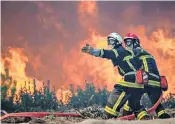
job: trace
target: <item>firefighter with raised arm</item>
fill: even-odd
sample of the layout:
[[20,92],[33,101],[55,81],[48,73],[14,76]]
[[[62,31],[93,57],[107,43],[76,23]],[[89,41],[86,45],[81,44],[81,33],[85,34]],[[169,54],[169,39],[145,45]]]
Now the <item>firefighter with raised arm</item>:
[[141,75],[136,75],[141,77],[136,78],[134,74],[138,71],[140,73],[139,70],[141,66],[141,63],[140,66],[136,60],[135,62],[134,55],[130,53],[132,52],[127,51],[122,45],[122,38],[119,34],[114,32],[110,34],[107,38],[108,45],[109,45],[113,48],[109,50],[101,49],[97,49],[92,47],[87,44],[82,48],[82,52],[90,54],[90,55],[102,58],[110,59],[115,68],[116,67],[117,67],[120,75],[123,76],[123,79],[114,85],[114,88],[109,97],[108,100],[107,104],[105,108],[105,113],[108,117],[109,118],[118,117],[120,110],[128,99],[133,104],[130,104],[131,107],[134,112],[134,113],[138,120],[146,119],[150,119],[149,118],[148,114],[145,109],[141,104],[140,106],[140,100],[143,93],[143,91],[144,85],[139,82],[137,83],[136,79],[144,78],[146,78],[143,80],[147,81],[147,77],[145,75],[143,78],[144,73],[145,74],[147,73],[142,72]]
[[[141,82],[145,84],[144,88],[144,92],[147,93],[152,103],[155,104],[161,95],[162,94],[162,90],[165,91],[167,90],[168,86],[167,81],[165,77],[166,76],[160,76],[159,73],[154,57],[140,46],[140,41],[138,37],[134,34],[132,33],[128,33],[124,39],[124,41],[125,45],[128,50],[132,50],[133,54],[134,52],[135,57],[139,59],[142,64],[142,70],[143,70],[147,73],[148,77],[148,83]],[[159,118],[163,119],[164,118],[170,118],[170,115],[166,113],[164,108],[161,103],[159,105],[156,110],[156,112]],[[133,103],[129,101],[124,105],[123,115],[127,115],[132,114],[132,109],[129,107],[131,107],[130,103]]]

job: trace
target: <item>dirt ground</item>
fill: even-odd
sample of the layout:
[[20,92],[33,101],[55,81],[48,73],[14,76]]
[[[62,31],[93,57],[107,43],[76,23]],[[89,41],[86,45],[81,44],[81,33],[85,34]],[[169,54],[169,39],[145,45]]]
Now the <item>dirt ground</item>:
[[[23,124],[35,124],[39,123],[46,124],[174,124],[175,122],[175,118],[167,119],[159,119],[149,120],[139,121],[135,120],[133,121],[129,121],[125,120],[127,121],[115,120],[105,120],[89,119],[84,119],[86,120],[80,119],[72,119],[74,120],[70,119],[62,118],[58,118],[56,119],[55,119],[51,121],[51,120],[43,122],[41,121],[33,121],[26,123],[20,123]],[[5,124],[4,122],[3,124]]]
[[[83,119],[79,118],[63,117],[49,118],[51,117],[42,119],[35,118],[37,119],[33,118],[30,122],[25,123],[23,122],[19,124],[40,124],[38,123],[47,124],[174,124],[175,122],[175,118],[165,119],[160,119],[148,120],[136,121],[138,120],[128,121],[129,120],[124,121],[111,119],[110,120],[94,119]],[[7,124],[7,122],[2,122],[2,124]],[[14,123],[13,121],[9,122],[8,120],[8,123]],[[17,123],[19,122],[14,122]]]
[[175,118],[170,118],[172,119],[164,119],[162,120],[158,119],[152,120],[138,121],[137,120],[133,121],[127,121],[113,120],[96,120],[90,119],[82,121],[84,122],[76,123],[77,124],[174,124],[175,122]]

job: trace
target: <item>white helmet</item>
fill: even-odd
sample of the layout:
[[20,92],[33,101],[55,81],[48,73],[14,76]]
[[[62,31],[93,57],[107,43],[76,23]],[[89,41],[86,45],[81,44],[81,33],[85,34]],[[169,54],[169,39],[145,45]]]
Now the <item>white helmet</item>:
[[110,34],[109,34],[107,38],[108,45],[111,45],[112,47],[113,48],[117,46],[123,45],[122,44],[122,38],[118,33],[114,32]]

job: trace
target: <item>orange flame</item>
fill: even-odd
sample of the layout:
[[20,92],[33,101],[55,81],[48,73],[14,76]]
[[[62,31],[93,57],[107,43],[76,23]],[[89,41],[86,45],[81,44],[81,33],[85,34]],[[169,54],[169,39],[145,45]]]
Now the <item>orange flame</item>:
[[95,16],[97,12],[97,8],[96,3],[95,1],[81,1],[79,5],[79,12],[85,16],[86,15],[88,15],[93,16],[91,15]]
[[[17,92],[18,94],[19,92],[19,90],[26,85],[27,86],[25,87],[30,89],[27,90],[31,90],[29,91],[33,92],[33,88],[33,86],[29,86],[33,83],[28,84],[30,83],[26,82],[25,84],[25,81],[29,81],[31,82],[34,80],[30,77],[26,76],[25,70],[26,66],[26,63],[30,60],[28,60],[27,56],[24,55],[23,50],[24,49],[19,48],[15,48],[9,47],[8,50],[8,56],[7,54],[5,55],[4,56],[1,61],[2,65],[1,63],[1,73],[5,74],[4,73],[6,72],[4,72],[5,68],[8,68],[9,72],[9,75],[12,76],[13,80],[16,80],[17,82],[16,86]],[[40,81],[36,81],[37,85],[41,86],[41,82]],[[32,87],[32,88],[30,88],[28,87]]]
[[66,82],[68,83],[73,81],[75,85],[84,86],[84,80],[89,80],[94,82],[96,86],[101,87],[101,88],[106,85],[107,85],[109,89],[112,89],[113,85],[118,81],[116,80],[121,78],[120,75],[116,74],[113,66],[111,62],[111,61],[98,58],[85,54],[81,52],[81,46],[85,45],[85,43],[88,43],[93,46],[97,48],[107,48],[107,46],[106,37],[101,36],[95,32],[91,32],[91,36],[90,38],[86,40],[81,42],[80,46],[75,47],[70,53],[71,59],[71,61],[69,61],[69,58],[66,58],[63,63],[63,67],[65,72],[69,78],[70,79]]
[[93,24],[97,22],[98,13],[97,12],[97,5],[95,1],[81,1],[79,4],[78,10],[79,16],[79,21],[81,25],[85,28],[90,31],[91,30],[93,30]]
[[68,57],[64,59],[63,63],[64,73],[69,77],[66,84],[70,83],[68,82],[73,82],[76,86],[78,85],[82,87],[84,86],[84,80],[88,80],[95,83],[96,86],[101,87],[107,85],[109,89],[111,89],[116,81],[117,81],[117,79],[121,78],[120,76],[115,74],[115,71],[111,62],[107,60],[104,60],[81,53],[81,47],[87,43],[88,43],[93,46],[99,48],[107,48],[106,37],[102,36],[96,32],[96,31],[93,25],[95,23],[91,20],[98,20],[97,6],[95,1],[91,2],[80,2],[79,7],[79,12],[80,22],[84,28],[85,26],[89,32],[89,37],[86,41],[81,41],[79,45],[73,48],[70,52],[69,56],[71,56],[71,60],[70,62]]
[[68,104],[70,102],[72,95],[71,91],[67,90],[63,88],[62,88],[58,90],[57,89],[56,95],[59,101],[63,103],[64,104]]

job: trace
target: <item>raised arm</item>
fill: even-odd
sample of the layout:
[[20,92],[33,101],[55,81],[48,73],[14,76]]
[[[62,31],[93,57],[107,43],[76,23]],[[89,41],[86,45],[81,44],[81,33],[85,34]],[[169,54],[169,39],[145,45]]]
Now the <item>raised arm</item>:
[[104,58],[109,59],[115,59],[117,57],[116,54],[118,55],[116,52],[118,51],[109,50],[99,49],[93,48],[87,44],[85,44],[87,45],[82,48],[82,52],[87,53],[93,56]]

